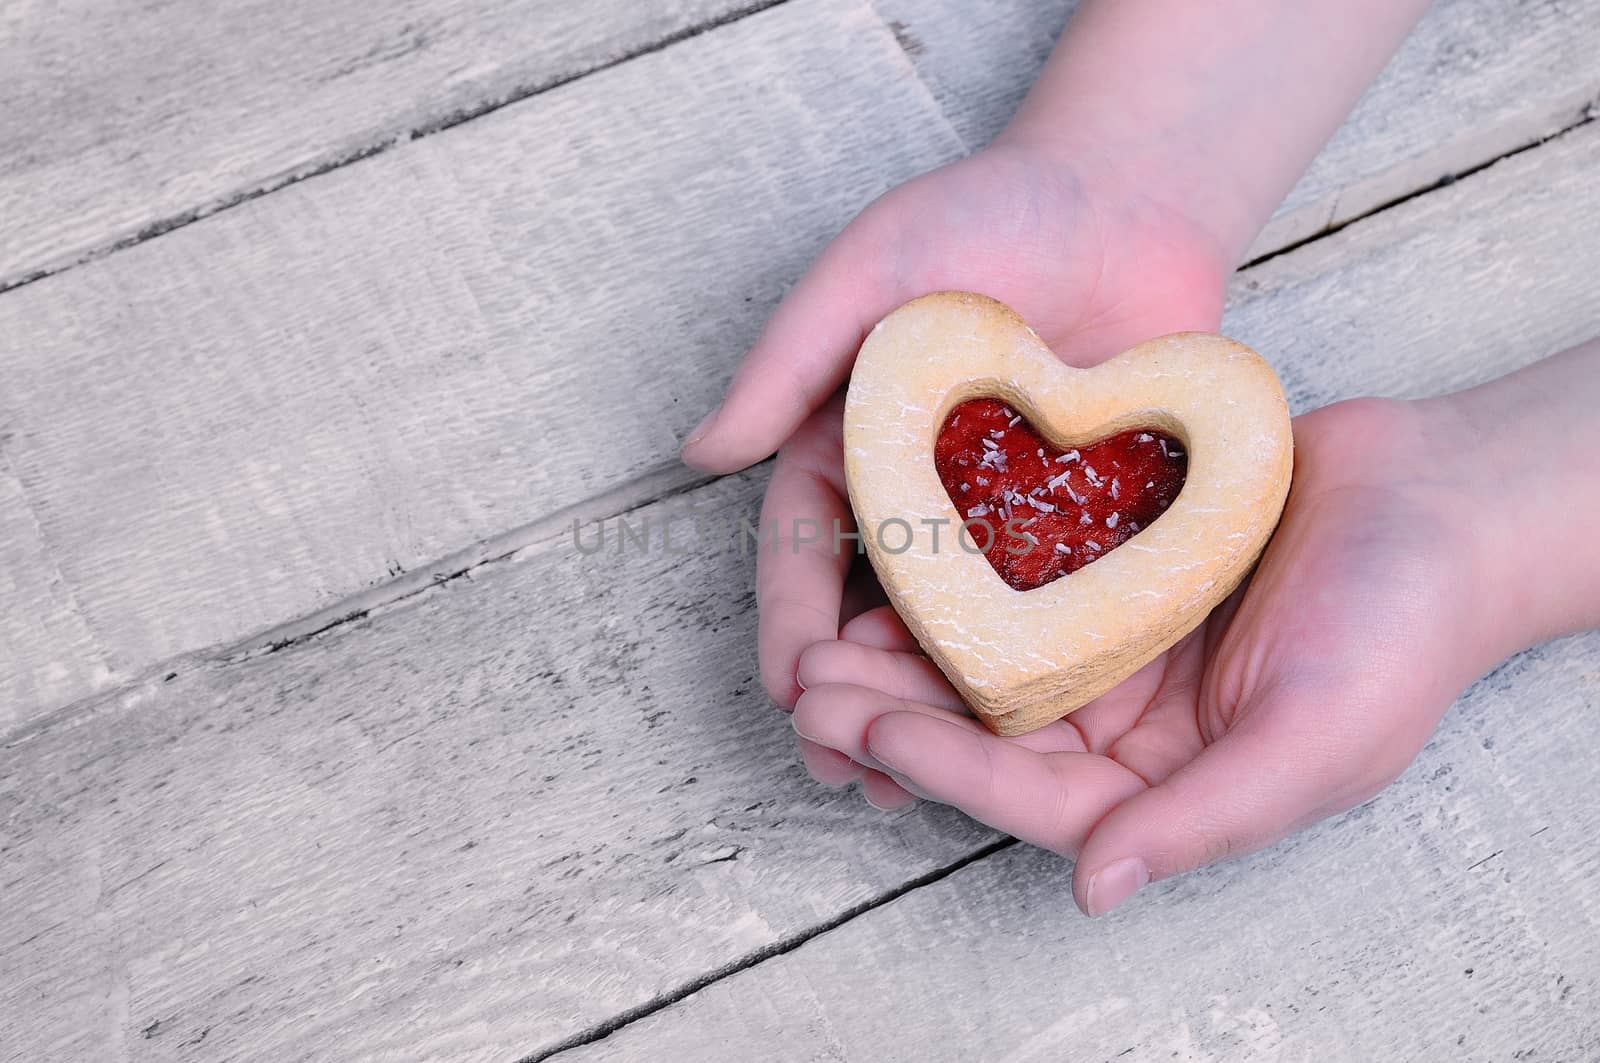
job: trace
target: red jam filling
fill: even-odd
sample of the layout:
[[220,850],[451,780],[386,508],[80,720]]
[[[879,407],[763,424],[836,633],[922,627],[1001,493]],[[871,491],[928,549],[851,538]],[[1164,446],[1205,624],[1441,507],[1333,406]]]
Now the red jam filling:
[[963,538],[967,549],[980,548],[1001,578],[1018,591],[1036,588],[1086,566],[1130,539],[1162,514],[1182,490],[1188,462],[1183,446],[1172,437],[1153,429],[1128,431],[1064,452],[1051,445],[1016,412],[997,399],[974,399],[958,405],[948,416],[935,443],[935,463],[940,479],[967,526]]

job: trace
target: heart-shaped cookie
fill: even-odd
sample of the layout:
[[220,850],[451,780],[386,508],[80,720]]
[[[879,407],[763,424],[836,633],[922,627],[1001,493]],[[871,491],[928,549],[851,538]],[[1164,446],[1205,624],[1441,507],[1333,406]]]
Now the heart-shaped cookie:
[[[890,599],[918,640],[983,722],[998,734],[1021,734],[1062,717],[1111,688],[1188,633],[1243,580],[1267,543],[1285,502],[1292,470],[1292,439],[1287,406],[1273,370],[1248,347],[1211,333],[1182,333],[1147,341],[1090,370],[1067,367],[1009,308],[984,296],[948,291],[917,299],[892,312],[868,335],[852,372],[844,419],[844,454],[849,493],[868,555]],[[988,556],[999,549],[1051,562],[1022,566],[1034,576],[1010,583]],[[1153,445],[1182,484],[1175,497],[1160,497]],[[978,432],[961,432],[955,416],[983,419]],[[1091,445],[1103,447],[1102,469],[1082,457]],[[989,493],[962,511],[963,490]],[[1128,516],[1139,501],[1147,523]]]

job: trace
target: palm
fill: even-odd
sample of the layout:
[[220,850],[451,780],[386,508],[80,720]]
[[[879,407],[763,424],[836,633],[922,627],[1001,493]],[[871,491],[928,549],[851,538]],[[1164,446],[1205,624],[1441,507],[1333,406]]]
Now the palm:
[[1283,521],[1249,586],[1224,603],[1198,630],[1114,690],[1057,723],[1016,739],[997,739],[978,724],[890,610],[877,606],[870,571],[827,543],[801,543],[799,525],[852,527],[841,468],[840,389],[865,332],[897,304],[935,289],[973,289],[1013,305],[1070,364],[1090,365],[1152,335],[1218,325],[1225,263],[1197,232],[1118,182],[1036,164],[1023,149],[1001,147],[947,167],[887,194],[847,227],[785,299],[736,375],[722,408],[685,443],[684,458],[708,471],[733,472],[781,448],[764,503],[762,525],[779,536],[757,563],[762,682],[779,705],[793,710],[802,753],[816,778],[838,784],[861,778],[868,799],[885,808],[928,795],[1028,841],[1080,856],[1074,886],[1080,906],[1103,911],[1146,877],[1177,873],[1234,849],[1258,847],[1318,816],[1361,800],[1402,770],[1450,700],[1496,654],[1468,637],[1474,590],[1465,580],[1483,568],[1455,529],[1470,526],[1471,514],[1452,511],[1459,486],[1441,482],[1434,470],[1446,467],[1407,405],[1363,402],[1328,408],[1296,421],[1296,477]]
[[999,739],[984,732],[886,609],[862,615],[845,633],[872,646],[817,646],[801,661],[808,692],[796,714],[796,728],[852,755],[869,770],[884,767],[866,744],[893,750],[901,779],[1026,840],[1075,854],[1113,809],[1157,785],[1192,798],[1175,806],[1188,816],[1229,815],[1242,820],[1229,835],[1248,848],[1367,798],[1408,764],[1451,699],[1485,662],[1455,618],[1469,617],[1474,591],[1460,576],[1473,570],[1449,489],[1434,481],[1430,448],[1399,404],[1359,402],[1336,405],[1296,420],[1297,477],[1282,523],[1250,584],[1217,609],[1201,627],[1114,690],[1062,720],[1018,739]]
[[[1154,334],[1217,325],[1224,272],[1199,234],[1152,205],[1129,206],[1125,189],[1118,190],[1114,217],[1091,191],[1092,182],[1043,164],[1019,149],[997,147],[900,186],[871,206],[833,242],[782,305],[735,379],[719,422],[717,447],[688,447],[685,455],[710,469],[738,468],[779,439],[784,443],[763,507],[764,526],[782,531],[803,521],[852,527],[840,460],[839,388],[865,332],[894,307],[915,296],[942,289],[978,290],[1017,308],[1066,361],[1090,365]],[[760,559],[761,665],[764,684],[777,702],[791,707],[800,694],[795,673],[800,652],[815,642],[835,639],[851,614],[844,591],[849,559],[786,547]],[[826,755],[811,750],[814,770]]]
[[[1406,453],[1401,408],[1365,402],[1331,406],[1298,420],[1299,477],[1273,545],[1251,583],[1223,604],[1194,632],[1113,691],[1056,724],[1081,738],[1084,750],[1105,755],[1149,783],[1164,779],[1263,706],[1297,703],[1314,712],[1324,740],[1347,737],[1371,744],[1398,768],[1409,761],[1436,717],[1396,718],[1395,701],[1441,707],[1451,695],[1453,669],[1443,666],[1463,644],[1439,620],[1463,614],[1456,527],[1443,496],[1429,499],[1425,463],[1396,461],[1395,452]],[[1419,656],[1436,667],[1419,667]]]
[[869,208],[840,238],[844,256],[877,265],[869,270],[870,284],[847,291],[852,305],[827,308],[840,315],[877,319],[899,303],[934,290],[973,290],[989,295],[1015,308],[1064,359],[1075,364],[1094,364],[1149,336],[1189,328],[1214,328],[1221,314],[1222,274],[1205,238],[1185,222],[1151,204],[1133,207],[1120,189],[1114,208],[1103,205],[1087,180],[1042,164],[1020,149],[992,148],[899,187]]

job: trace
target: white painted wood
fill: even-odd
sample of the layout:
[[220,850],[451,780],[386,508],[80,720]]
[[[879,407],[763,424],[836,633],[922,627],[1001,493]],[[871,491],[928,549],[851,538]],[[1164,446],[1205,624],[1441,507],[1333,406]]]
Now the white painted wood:
[[1535,143],[1583,119],[1600,97],[1600,70],[1592,60],[1600,43],[1600,7],[1561,0],[1445,0],[1435,3],[1385,71],[1316,160],[1256,241],[1252,256],[1276,250],[1482,164],[1486,160]]
[[[663,0],[574,4],[542,0],[389,0],[380,5],[227,3],[198,9],[146,0],[132,4],[96,0],[88,5],[26,4],[0,12],[0,111],[12,117],[0,135],[0,289],[42,271],[54,271],[170,223],[191,218],[567,79],[676,37],[765,6],[770,0]],[[1453,0],[1440,5],[1373,97],[1331,147],[1256,247],[1258,253],[1310,235],[1327,220],[1347,217],[1559,127],[1600,92],[1591,67],[1597,29],[1589,5]],[[1027,87],[1072,7],[1066,0],[986,0],[980,4],[879,0],[928,80],[969,140],[979,144],[999,128]]]
[[[207,1057],[238,1059],[507,1059],[545,1049],[847,914],[856,906],[976,851],[992,836],[937,808],[881,818],[854,798],[833,798],[800,777],[786,723],[757,693],[749,561],[706,553],[583,559],[565,537],[300,645],[242,663],[195,662],[169,683],[157,677],[18,732],[0,752],[0,1014],[12,1018],[5,1050],[19,1059],[181,1058],[203,1031]],[[1596,1014],[1593,758],[1598,642],[1592,637],[1546,647],[1477,685],[1403,783],[1371,808],[1251,860],[1163,886],[1105,925],[1072,916],[1062,864],[1017,851],[895,903],[605,1040],[600,1057],[678,1059],[695,1043],[726,1059],[809,1053],[823,1058],[974,1058],[979,1037],[1022,1058],[1059,1058],[1061,1043],[1156,1053],[1194,1038],[1196,1059],[1236,1046],[1321,1045],[1348,1058],[1408,1029],[1400,1051],[1463,1033],[1466,1058],[1501,1057],[1520,1030],[1560,1057]],[[1337,340],[1272,353],[1302,404],[1356,391],[1449,388],[1545,354],[1600,318],[1590,283],[1600,212],[1592,209],[1600,127],[1592,126],[1256,270],[1283,293],[1241,291],[1231,315],[1242,327]],[[672,503],[754,517],[760,476],[722,479]]]
[[[678,439],[719,396],[728,367],[752,339],[788,283],[848,217],[888,187],[959,153],[960,146],[884,26],[857,0],[808,0],[785,5],[358,164],[313,179],[105,259],[0,295],[0,424],[8,433],[4,456],[23,489],[4,521],[36,529],[35,565],[60,574],[16,608],[93,637],[24,641],[0,659],[0,726],[116,681],[128,681],[173,654],[240,639],[669,464],[680,486],[691,477],[674,459]],[[874,100],[871,122],[856,110],[864,97]]]
[[0,11],[0,288],[40,269],[55,269],[173,218],[212,211],[220,205],[589,70],[683,32],[762,6],[760,0],[387,0],[359,3],[163,2],[159,0],[88,0],[67,4],[23,1]]
[[71,590],[54,564],[21,484],[5,462],[6,434],[0,429],[0,604],[0,736],[29,714],[30,709],[50,706],[111,681],[111,674],[93,632],[88,627]]
[[1600,1043],[1600,904],[1595,752],[1600,746],[1600,633],[1525,654],[1471,689],[1403,779],[1370,804],[1258,855],[1154,886],[1107,919],[1087,921],[1071,906],[1068,863],[1022,845],[982,860],[708,988],[587,1048],[556,1055],[562,1061],[698,1061],[714,1044],[719,1059],[985,1061],[1270,1061],[1274,1063],[1366,1063],[1371,1060],[1592,1060]]
[[[93,264],[0,296],[0,410],[15,487],[0,523],[30,537],[12,548],[34,572],[16,576],[0,661],[0,728],[145,673],[174,655],[250,637],[438,563],[625,482],[689,483],[672,458],[677,438],[710,403],[769,308],[827,237],[878,190],[961,151],[890,35],[866,9],[833,0],[794,0],[777,9],[246,205]],[[1479,108],[1441,117],[1433,100],[1494,99],[1522,105],[1594,65],[1563,62],[1553,46],[1584,48],[1590,15],[1543,7],[1510,22],[1488,0],[1454,0],[1455,18],[1432,17],[1362,112],[1343,137],[1382,146],[1327,156],[1330,187],[1368,181],[1375,165],[1432,128],[1524,129],[1515,113]],[[998,92],[1032,69],[990,50],[1033,42],[1040,57],[1065,9],[989,3],[958,42],[907,13],[899,37],[963,129],[997,112],[970,79],[987,70]],[[540,20],[511,12],[431,23],[422,46],[336,80],[394,96],[387,79],[409,79],[477,34]],[[34,4],[0,34],[9,47],[36,44],[5,85],[33,84],[63,16]],[[615,409],[613,448],[563,449],[601,407]],[[138,30],[108,82],[136,109],[134,59],[152,47]],[[199,72],[210,98],[227,99],[237,55]],[[291,62],[256,102],[286,114]],[[1510,66],[1532,82],[1511,84],[1448,56]],[[117,30],[121,9],[80,29],[76,47]],[[585,55],[574,36],[554,34],[538,55]],[[48,150],[5,154],[1,167],[33,166]],[[361,39],[352,21],[329,29],[328,42]],[[319,11],[308,27],[358,16]],[[226,19],[270,17],[253,9],[229,10]],[[712,8],[673,7],[681,22]],[[552,394],[581,396],[550,409]],[[327,62],[329,42],[305,63]],[[954,17],[931,4],[928,19]]]
[[874,7],[895,32],[899,41],[960,135],[974,150],[987,143],[1005,127],[1038,75],[1077,4],[1075,0],[872,0]]
[[[893,824],[862,813],[859,798],[818,788],[803,775],[787,719],[767,703],[755,674],[751,560],[732,553],[577,555],[568,539],[496,565],[364,621],[250,662],[202,668],[128,688],[87,712],[33,729],[0,752],[0,1060],[33,1063],[92,1060],[511,1060],[541,1050],[956,859],[994,836],[951,812]],[[699,502],[755,520],[763,476],[724,479],[700,492]]]
[[1462,389],[1595,336],[1600,330],[1600,292],[1587,279],[1600,264],[1600,184],[1593,179],[1600,162],[1600,123],[1591,123],[1462,181],[1351,225],[1347,229],[1235,275],[1224,320],[1223,330],[1265,353],[1275,365],[1296,413],[1362,393],[1411,398]]
[[[830,234],[878,190],[961,151],[900,49],[868,9],[838,0],[792,0],[788,4],[370,160],[294,186],[98,262],[0,296],[0,415],[14,487],[0,523],[30,537],[12,548],[36,572],[16,576],[0,663],[0,729],[157,667],[171,656],[248,638],[454,556],[624,483],[688,484],[672,457],[677,438],[717,396],[729,369],[783,290]],[[1523,130],[1529,107],[1594,69],[1562,58],[1592,39],[1593,11],[1540,4],[1518,20],[1487,0],[1452,0],[1425,25],[1344,135],[1381,146],[1326,156],[1327,187],[1360,185],[1430,129]],[[980,6],[964,42],[978,66],[951,67],[952,43],[906,13],[899,37],[964,128],[979,119],[956,106],[981,68],[1005,83],[1027,64],[999,61],[992,41],[1048,41],[1030,7]],[[613,410],[614,447],[564,447],[593,425],[595,409]],[[35,5],[6,29],[13,47],[33,18],[56,18]],[[414,60],[398,57],[374,67],[401,78]],[[1437,100],[1479,102],[1444,115]]]
[[[1600,6],[1557,0],[1439,0],[1285,201],[1252,248],[1251,258],[1277,250],[1568,127],[1600,98],[1600,67],[1592,60],[1600,49]],[[1029,88],[1076,4],[1067,0],[873,0],[878,10],[892,25],[933,92],[969,145],[982,145],[1000,131]]]

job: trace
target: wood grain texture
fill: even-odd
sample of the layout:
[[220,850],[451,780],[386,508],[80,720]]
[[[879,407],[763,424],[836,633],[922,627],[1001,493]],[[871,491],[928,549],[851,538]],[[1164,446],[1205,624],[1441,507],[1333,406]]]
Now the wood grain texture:
[[575,4],[556,0],[384,0],[372,3],[270,3],[236,0],[196,5],[147,0],[88,0],[74,4],[12,2],[0,14],[0,204],[0,289],[38,270],[54,270],[151,227],[200,213],[617,60],[680,33],[764,6],[759,0],[610,0]]
[[[94,1],[84,5],[22,4],[0,12],[0,110],[14,118],[0,133],[0,289],[233,203],[495,107],[675,38],[767,6],[772,0],[664,0],[570,4],[546,0],[389,0],[377,5],[301,4],[292,8],[246,0],[213,5],[200,17],[183,5]],[[1293,195],[1256,250],[1275,248],[1558,128],[1600,92],[1589,62],[1600,31],[1587,4],[1454,0],[1440,5],[1379,87]],[[1070,12],[1069,2],[880,0],[882,9],[971,144],[986,141],[1014,109]]]
[[53,705],[65,695],[87,691],[112,680],[112,675],[93,631],[89,628],[71,590],[52,558],[22,485],[5,461],[6,435],[0,429],[0,601],[6,604],[0,612],[0,736],[28,714],[28,709]]
[[[705,548],[682,558],[653,547],[581,556],[567,538],[328,635],[246,663],[206,668],[125,690],[86,716],[36,729],[0,752],[0,1027],[0,1061],[89,1060],[511,1060],[552,1047],[602,1021],[808,929],[968,853],[993,836],[952,812],[887,821],[804,777],[786,718],[768,704],[755,675],[752,558],[715,552],[726,539],[691,539],[686,515],[673,534]],[[755,519],[763,476],[719,480],[695,499],[711,513]],[[635,530],[673,510],[667,502],[630,518]]]
[[1600,826],[1593,752],[1600,742],[1600,633],[1523,654],[1472,688],[1408,772],[1372,803],[1257,855],[1153,886],[1109,918],[1087,921],[1072,906],[1067,862],[1022,846],[990,856],[579,1050],[556,1056],[561,1062],[695,1060],[714,1044],[720,1058],[778,1060],[1080,1060],[1364,1063],[1374,1059],[1592,1060],[1600,1046],[1600,856],[1590,841]]
[[[0,1016],[11,1033],[0,1059],[507,1059],[541,1050],[818,929],[921,874],[970,856],[993,837],[944,810],[921,808],[884,819],[854,799],[829,796],[800,777],[787,728],[756,690],[748,561],[710,554],[581,558],[564,539],[292,648],[240,664],[202,664],[164,684],[159,677],[17,734],[0,752]],[[1355,1059],[1388,1036],[1404,1047],[1461,1034],[1465,1058],[1504,1057],[1508,1045],[1567,1049],[1596,1033],[1593,763],[1597,642],[1592,636],[1543,648],[1477,685],[1403,783],[1366,810],[1251,860],[1162,886],[1106,925],[1073,917],[1062,864],[1019,850],[898,901],[607,1038],[592,1055],[675,1060],[697,1043],[725,1058],[875,1058],[960,1052],[986,1037],[1022,1058],[1058,1056],[1061,1043],[1219,1056],[1242,1045],[1292,1059],[1309,1042]],[[1283,294],[1244,278],[1231,315],[1246,331],[1277,328],[1319,341],[1272,354],[1304,404],[1368,388],[1446,389],[1526,362],[1600,319],[1590,281],[1600,210],[1592,209],[1600,127],[1587,128],[1256,270]],[[723,479],[673,502],[729,517],[755,516],[760,476]]]
[[[827,238],[878,191],[963,150],[907,56],[969,131],[972,77],[985,70],[1001,86],[1027,65],[987,50],[1047,38],[1065,10],[990,2],[977,8],[960,40],[975,67],[951,66],[954,40],[928,22],[957,9],[929,5],[925,15],[884,8],[902,22],[898,39],[861,0],[797,0],[0,297],[0,430],[13,487],[1,522],[32,544],[12,547],[36,572],[20,577],[0,648],[0,729],[143,674],[173,657],[270,632],[478,547],[562,507],[647,479],[664,490],[693,482],[673,460],[677,439],[716,398],[733,364],[787,286]],[[1513,19],[1487,0],[1450,0],[1421,31],[1343,136],[1357,146],[1322,161],[1329,187],[1356,186],[1428,137],[1430,129],[1516,130],[1546,85],[1566,85],[1594,67],[1558,49],[1588,47],[1594,10],[1538,2]],[[474,47],[475,33],[520,41],[528,23],[547,27],[529,62],[606,34],[598,24],[571,35],[527,7],[414,20],[424,41],[413,51],[374,52],[372,63],[333,81],[391,97],[447,57]],[[0,14],[4,46],[36,58],[1,66],[0,85],[50,85],[71,63],[37,66],[66,31],[37,3]],[[66,120],[52,137],[86,137],[151,104],[129,86],[154,45],[136,26],[104,75],[128,111],[108,109],[104,125]],[[121,149],[129,188],[158,181],[170,192],[193,184],[164,170],[188,122],[211,144],[212,112],[170,120],[182,127],[149,149],[167,161]],[[346,44],[264,32],[278,8],[228,7],[205,32],[245,19],[269,57],[289,46],[307,64]],[[265,94],[255,102],[217,104],[230,128],[248,129],[258,103],[308,131],[332,120],[288,106],[284,81],[245,81]],[[367,15],[318,11],[304,21],[331,40],[361,39]],[[228,52],[198,77],[220,102],[238,87]],[[112,39],[126,12],[106,12],[110,28],[87,18],[72,48]],[[637,17],[657,29],[714,9],[672,4]],[[614,446],[588,447],[573,442],[609,409]],[[47,149],[0,153],[3,168],[34,167]],[[184,55],[203,27],[183,28],[168,55]],[[152,89],[160,107],[187,115],[189,102]],[[179,17],[166,8],[148,10],[149,34]],[[1482,103],[1443,115],[1440,100]],[[68,188],[54,170],[32,178]]]
[[[820,0],[783,6],[367,161],[327,174],[102,260],[0,296],[0,431],[26,507],[3,520],[37,528],[37,565],[58,573],[59,594],[25,597],[23,608],[92,634],[94,642],[24,642],[0,659],[0,727],[142,671],[174,654],[226,642],[341,600],[366,587],[670,463],[682,484],[692,476],[674,460],[678,440],[719,396],[725,375],[791,280],[840,225],[879,192],[960,152],[959,145],[884,26],[858,1]],[[873,123],[856,121],[860,99],[874,100]]]
[[1408,398],[1460,390],[1590,338],[1600,331],[1600,290],[1586,279],[1600,263],[1600,186],[1592,179],[1600,160],[1600,123],[1589,123],[1539,147],[1498,163],[1479,174],[1357,223],[1350,228],[1235,275],[1224,319],[1223,331],[1266,353],[1278,371],[1293,410],[1300,412],[1363,393]]
[[[1600,7],[1563,0],[1439,0],[1272,218],[1252,248],[1250,258],[1278,250],[1554,133],[1578,121],[1600,97],[1600,68],[1591,60],[1600,46]],[[977,147],[998,134],[1030,87],[1076,4],[1071,0],[874,0],[964,139]]]

